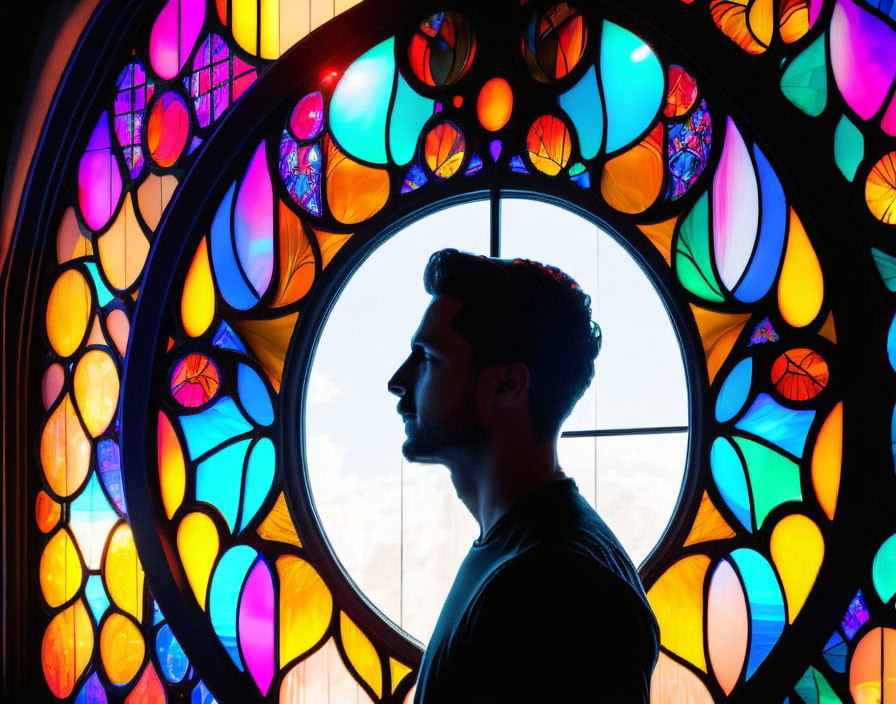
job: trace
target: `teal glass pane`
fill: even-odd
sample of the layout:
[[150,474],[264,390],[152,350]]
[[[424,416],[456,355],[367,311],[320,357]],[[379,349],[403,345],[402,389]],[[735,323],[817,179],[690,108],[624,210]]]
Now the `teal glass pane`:
[[267,438],[262,438],[252,449],[247,465],[244,494],[242,504],[242,511],[240,523],[240,532],[252,520],[262,505],[270,490],[274,477],[276,458],[273,442]]
[[882,602],[886,604],[896,593],[896,534],[884,541],[874,557],[872,569],[872,574],[874,586]]
[[345,72],[334,90],[330,104],[329,124],[332,135],[340,147],[354,157],[378,164],[386,164],[386,132],[387,114],[392,91],[395,70],[394,49],[394,36],[375,46],[357,59]]
[[710,246],[708,196],[705,192],[696,203],[682,223],[676,245],[675,265],[678,278],[684,287],[701,298],[711,301],[725,301],[713,274],[710,256]]
[[802,456],[807,434],[815,416],[815,410],[797,410],[785,408],[767,394],[759,394],[750,408],[736,425],[738,429],[751,433],[770,442],[798,457]]
[[220,511],[232,531],[235,527],[238,513],[244,461],[250,440],[243,440],[226,447],[199,464],[196,470],[196,499],[213,505]]
[[96,622],[99,623],[110,603],[110,601],[105,591],[100,575],[90,575],[85,586],[85,594],[88,604]]
[[744,458],[753,499],[756,525],[760,529],[769,512],[777,506],[788,501],[798,501],[802,499],[799,468],[794,462],[765,446],[746,438],[736,437],[734,439]]
[[211,582],[208,606],[211,623],[222,644],[238,668],[242,671],[243,667],[240,657],[237,642],[237,609],[240,592],[250,567],[258,555],[255,550],[245,545],[238,545],[227,551],[216,566]]
[[409,86],[403,77],[399,74],[397,80],[397,88],[389,128],[389,142],[391,157],[396,164],[403,165],[409,162],[415,155],[419,135],[426,121],[433,113],[434,101],[418,94]]
[[93,281],[97,296],[97,302],[99,307],[105,307],[114,297],[102,280],[96,264],[88,261],[85,265],[89,272]]
[[224,396],[212,406],[197,414],[180,416],[180,420],[186,440],[190,457],[194,459],[215,447],[240,434],[250,431],[252,427],[239,411],[232,398]]
[[858,167],[864,156],[864,138],[860,130],[844,114],[839,121],[834,134],[834,154],[835,162],[843,175],[848,181],[852,182],[855,176]]
[[811,666],[801,677],[794,690],[806,704],[842,704],[840,699],[834,692],[830,685],[821,673],[815,668]]
[[82,556],[89,570],[96,570],[100,569],[103,549],[110,530],[120,517],[110,503],[95,473],[91,473],[90,479],[81,494],[70,505],[70,527],[76,539]]
[[749,492],[741,460],[730,441],[720,436],[713,443],[710,454],[710,462],[713,479],[725,503],[741,523],[748,531],[752,531],[752,523]]
[[248,414],[255,422],[261,425],[270,425],[274,419],[273,409],[269,393],[264,382],[256,372],[244,364],[240,364],[238,368],[238,388],[240,401]]
[[825,109],[827,92],[827,82],[825,47],[825,36],[823,33],[788,65],[781,79],[781,89],[784,95],[798,108],[810,116],[818,116]]
[[715,407],[715,414],[717,422],[726,422],[735,416],[740,411],[747,399],[750,389],[752,374],[752,357],[740,361],[723,382]]
[[785,623],[785,609],[783,599],[774,570],[760,554],[751,549],[741,548],[732,552],[731,556],[740,572],[746,590],[751,622],[751,635],[746,674],[748,680],[775,644],[783,631]]
[[641,135],[654,121],[664,98],[664,74],[659,60],[650,48],[635,34],[609,21],[604,21],[601,45],[600,68],[607,114],[607,138],[606,151],[611,152],[628,145]]
[[874,262],[880,274],[884,284],[890,291],[896,292],[896,258],[886,254],[880,250],[872,247],[871,250]]
[[[570,90],[560,95],[558,99],[560,106],[569,116],[578,134],[581,155],[585,159],[590,159],[596,156],[600,148],[603,136],[603,114],[602,103],[598,87],[595,67],[593,65]],[[577,176],[573,174],[571,169],[570,176]]]

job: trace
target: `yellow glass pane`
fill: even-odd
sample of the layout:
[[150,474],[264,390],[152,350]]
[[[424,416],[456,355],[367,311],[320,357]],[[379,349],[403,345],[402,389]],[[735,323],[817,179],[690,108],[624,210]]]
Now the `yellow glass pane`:
[[82,484],[88,473],[91,448],[91,443],[84,432],[76,414],[68,393],[51,415],[44,427],[41,437],[40,455],[42,467],[49,486],[59,496],[66,497],[74,493]]
[[796,42],[808,32],[809,28],[809,17],[808,4],[807,0],[782,0],[781,4],[779,24],[781,36],[784,42],[791,43]]
[[185,493],[186,478],[184,458],[181,446],[176,434],[169,420],[163,413],[159,411],[159,419],[157,441],[160,482],[163,504],[169,520],[181,504]]
[[40,561],[39,570],[39,576],[42,593],[48,605],[55,608],[60,606],[74,597],[82,583],[83,572],[77,549],[74,542],[69,534],[65,529],[60,529],[45,545]]
[[748,22],[753,34],[759,42],[767,46],[771,43],[774,30],[774,4],[775,0],[754,0],[748,14]]
[[638,227],[657,249],[661,253],[667,264],[671,267],[671,245],[674,229],[678,219],[678,215],[674,218],[653,224],[642,225],[638,225]]
[[327,161],[326,166],[326,189],[328,205],[334,218],[341,223],[350,224],[361,222],[368,219],[381,210],[388,200],[390,192],[390,178],[387,170],[368,167],[352,160],[340,151],[330,139],[326,138]]
[[864,635],[854,651],[849,669],[849,688],[856,704],[876,704],[890,702],[896,699],[896,629],[878,627],[871,630]]
[[89,433],[94,437],[101,435],[106,429],[113,418],[117,407],[119,392],[119,377],[115,363],[109,354],[102,350],[92,349],[83,355],[79,361],[75,370],[73,384],[75,397],[80,413]]
[[665,167],[665,161],[663,151],[663,124],[659,122],[648,136],[629,150],[611,159],[605,164],[601,179],[601,193],[605,201],[616,210],[625,213],[640,213],[647,209],[656,199],[662,189]]
[[836,405],[824,422],[817,438],[812,457],[811,472],[813,486],[818,501],[828,518],[833,520],[839,491],[842,455],[843,421],[843,411],[842,402]]
[[252,55],[257,55],[257,0],[232,0],[231,10],[232,14],[232,31],[234,39],[241,48]]
[[256,320],[248,319],[236,322],[236,326],[246,344],[251,350],[269,378],[275,391],[279,393],[284,363],[290,340],[298,318],[298,312],[278,318],[263,320]]
[[73,691],[75,683],[89,664],[92,654],[94,642],[93,626],[82,600],[79,599],[52,619],[44,634],[41,646],[41,654],[42,668],[48,685],[53,694],[58,698],[68,697]]
[[164,688],[157,674],[151,660],[147,665],[139,680],[125,700],[125,704],[166,704],[166,700]]
[[310,32],[310,21],[309,0],[301,0],[297,2],[281,2],[279,7],[280,47],[281,56],[294,44]]
[[811,519],[800,514],[793,514],[784,518],[777,524],[772,532],[770,543],[771,556],[783,585],[787,603],[788,623],[792,623],[802,607],[814,584],[823,560],[825,548],[824,540],[819,529]]
[[140,213],[149,229],[154,232],[166,207],[178,185],[176,177],[172,175],[158,176],[154,174],[150,174],[139,188],[137,192],[137,200]]
[[57,255],[58,264],[93,254],[93,250],[90,240],[80,228],[74,209],[70,206],[63,214],[57,233],[56,247]]
[[266,540],[296,545],[301,548],[301,543],[288,509],[284,495],[281,491],[273,508],[257,529],[258,536]]
[[315,229],[314,232],[320,248],[322,259],[322,268],[326,267],[335,255],[348,240],[352,235],[351,233],[347,234],[331,233]]
[[104,579],[111,599],[122,610],[134,616],[139,623],[143,620],[144,572],[135,546],[131,529],[126,523],[122,523],[113,531],[105,558],[103,570]]
[[706,491],[704,491],[699,508],[692,527],[684,544],[686,546],[696,543],[733,537],[736,533],[728,524],[715,507]]
[[267,59],[277,59],[281,55],[280,44],[279,11],[280,0],[260,0],[259,14],[260,32],[260,57]]
[[373,690],[378,698],[382,698],[382,672],[380,659],[372,643],[351,620],[344,612],[340,612],[340,631],[343,647],[350,662],[356,671]]
[[706,687],[695,673],[660,652],[656,665],[653,671],[650,686],[650,704],[669,704],[673,703],[690,704],[713,704],[714,700]]
[[279,207],[280,277],[277,292],[271,304],[276,307],[290,304],[300,299],[310,290],[315,274],[315,265],[313,253],[299,218],[281,200]]
[[77,269],[70,269],[63,272],[54,283],[47,305],[46,316],[46,327],[50,344],[56,353],[63,357],[69,357],[80,345],[86,332],[89,321],[92,298],[89,286],[83,275]]
[[786,250],[778,287],[778,305],[784,320],[793,327],[802,327],[813,321],[821,309],[824,291],[823,278],[819,262],[806,233],[795,211],[791,208],[789,231]]
[[177,544],[180,557],[190,585],[200,606],[205,609],[209,581],[213,565],[219,549],[219,536],[212,520],[206,514],[195,512],[185,516],[178,527]]
[[115,289],[126,289],[134,283],[141,272],[149,251],[150,245],[136,218],[131,194],[127,193],[123,206],[109,230],[98,238],[97,245],[100,262],[107,279]]
[[203,237],[195,254],[185,281],[181,301],[181,315],[184,328],[188,335],[196,337],[204,333],[212,323],[215,310],[215,299],[214,286],[210,269],[207,245],[207,238]]
[[144,639],[138,627],[130,618],[118,613],[113,613],[103,624],[100,639],[100,654],[103,666],[107,675],[112,683],[120,686],[128,683],[135,677],[142,663],[145,652],[145,644]]
[[703,586],[710,560],[706,555],[692,555],[679,560],[666,570],[648,591],[648,600],[659,624],[662,646],[706,672],[706,665],[703,643]]
[[39,528],[43,533],[47,533],[57,525],[61,514],[61,505],[53,499],[41,489],[38,493],[35,508],[35,515],[37,524]]
[[699,332],[706,356],[708,377],[711,384],[719,369],[732,349],[749,316],[745,314],[734,314],[718,313],[689,303]]
[[896,224],[896,150],[881,158],[871,170],[866,180],[865,197],[869,209],[876,218],[886,224]]
[[304,660],[296,664],[286,673],[279,691],[279,704],[315,704],[322,702],[361,704],[373,704],[372,700],[365,690],[350,675],[341,658],[332,637],[326,644]]
[[325,635],[332,615],[333,603],[331,593],[319,575],[311,565],[298,557],[286,555],[277,559],[276,566],[280,581],[279,647],[280,657],[280,667],[303,655],[320,641]]
[[713,20],[726,36],[739,45],[742,49],[751,54],[760,54],[767,48],[755,38],[748,28],[747,23],[746,7],[750,0],[711,0],[710,9]]
[[412,668],[390,657],[389,659],[391,683],[391,693],[394,694],[398,686],[408,673],[410,673]]

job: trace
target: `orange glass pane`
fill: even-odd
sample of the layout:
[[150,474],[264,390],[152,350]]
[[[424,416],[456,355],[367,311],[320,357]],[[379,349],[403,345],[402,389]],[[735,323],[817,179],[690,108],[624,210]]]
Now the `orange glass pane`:
[[44,675],[51,692],[58,698],[68,697],[72,692],[75,684],[89,663],[92,655],[94,640],[93,627],[83,601],[79,599],[52,619],[44,634],[41,646],[41,658]]
[[825,549],[824,539],[817,525],[809,518],[800,514],[793,514],[782,519],[772,531],[770,543],[771,556],[784,588],[787,603],[788,623],[792,623],[802,607],[814,584],[823,560]]
[[54,363],[47,368],[42,379],[41,389],[43,406],[46,411],[56,400],[59,396],[65,381],[65,373],[63,367],[58,363]]
[[214,286],[210,269],[207,245],[207,238],[203,237],[195,254],[185,281],[181,301],[181,316],[185,331],[192,337],[196,337],[204,333],[212,323],[215,310],[215,303]]
[[823,277],[818,259],[803,227],[795,212],[791,208],[789,230],[786,250],[778,287],[778,305],[784,320],[793,327],[803,327],[813,321],[821,309],[824,291]]
[[247,319],[236,322],[236,326],[243,340],[250,349],[266,373],[275,391],[279,393],[284,363],[290,340],[298,318],[298,312],[278,318],[265,320],[257,320]]
[[301,548],[301,543],[290,515],[284,494],[281,492],[270,512],[261,523],[257,530],[258,536],[266,540],[296,545]]
[[677,216],[671,219],[652,224],[638,226],[642,233],[646,236],[662,255],[668,265],[671,267],[671,244],[675,226],[677,222],[678,218]]
[[511,87],[505,79],[496,77],[489,80],[484,84],[480,91],[477,102],[477,112],[480,122],[486,130],[493,132],[499,130],[507,124],[512,113],[513,103],[513,95]]
[[320,230],[315,229],[314,232],[321,252],[322,260],[322,268],[326,267],[335,255],[349,239],[353,234],[345,234],[325,232]]
[[806,0],[780,0],[780,12],[779,19],[780,33],[783,40],[788,43],[793,43],[805,36],[809,29],[809,17],[808,4]]
[[327,643],[306,659],[293,666],[285,676],[279,690],[279,704],[313,704],[320,702],[363,704],[373,704],[373,701],[364,689],[352,678],[342,660],[334,641],[330,639]]
[[125,700],[125,704],[165,704],[166,700],[164,688],[157,674],[151,661],[147,665],[142,675],[139,680]]
[[160,482],[163,504],[169,520],[181,504],[184,497],[186,481],[185,466],[183,452],[176,434],[169,420],[163,413],[159,411],[159,417],[157,439]]
[[61,515],[61,505],[55,501],[47,494],[42,490],[38,492],[35,507],[35,515],[37,524],[39,528],[43,533],[47,533],[54,528],[57,524]]
[[94,437],[101,435],[106,429],[114,416],[118,404],[119,388],[119,377],[115,363],[109,354],[102,350],[92,349],[85,353],[79,361],[75,370],[73,384],[75,397],[80,413],[89,433]]
[[650,686],[650,704],[684,703],[691,704],[713,704],[714,700],[709,692],[698,676],[660,651],[657,663],[653,671]]
[[130,526],[122,522],[113,532],[105,557],[103,569],[103,577],[112,601],[121,609],[135,617],[138,622],[142,622],[143,614],[144,573],[134,542]]
[[159,176],[151,173],[139,188],[137,192],[137,200],[140,213],[150,230],[155,230],[167,205],[178,185],[176,177],[172,175]]
[[649,135],[631,149],[610,160],[605,164],[601,180],[601,193],[605,201],[616,210],[627,213],[639,213],[645,211],[655,201],[661,190],[663,183],[665,165],[663,154],[663,124],[659,122]]
[[749,316],[745,314],[734,314],[718,313],[689,303],[699,332],[706,356],[708,377],[711,384],[719,369],[731,351]]
[[41,438],[40,454],[42,467],[49,486],[58,496],[67,497],[74,493],[82,484],[88,474],[91,445],[78,419],[69,395],[66,395],[51,415],[44,427]]
[[775,0],[754,0],[749,10],[748,17],[748,23],[751,31],[758,41],[767,47],[771,42],[774,30],[774,8]]
[[313,253],[299,217],[281,201],[279,205],[279,241],[280,247],[279,260],[279,283],[272,305],[276,307],[296,302],[310,290],[315,274],[315,265]]
[[409,667],[391,657],[389,659],[391,686],[391,693],[394,694],[397,688],[405,677],[410,673],[412,668]]
[[95,315],[93,318],[93,323],[90,329],[90,333],[85,346],[99,345],[104,346],[108,344],[102,330],[99,319],[99,315]]
[[685,542],[684,546],[712,540],[724,539],[736,536],[735,532],[728,524],[715,507],[706,491],[704,491],[699,508],[692,527]]
[[100,656],[106,673],[112,683],[120,686],[128,683],[136,676],[143,661],[145,650],[145,644],[144,639],[138,627],[130,618],[118,613],[112,613],[103,624],[100,637]]
[[842,402],[836,405],[824,422],[818,436],[812,455],[811,473],[813,486],[818,501],[828,518],[833,520],[838,496],[841,470],[843,430],[843,410]]
[[448,179],[459,171],[465,155],[466,143],[462,132],[457,126],[447,121],[436,125],[427,133],[424,143],[424,155],[426,163],[432,173],[439,179]]
[[896,630],[877,627],[865,634],[854,651],[849,670],[849,689],[855,701],[859,704],[874,704],[892,701],[896,696]]
[[279,645],[280,667],[303,655],[320,641],[326,633],[332,615],[333,603],[331,593],[319,575],[311,565],[298,557],[286,555],[277,559],[276,566],[280,581]]
[[665,648],[691,663],[705,672],[706,666],[703,643],[703,586],[710,560],[706,555],[692,555],[679,560],[666,570],[648,591],[648,599],[660,627],[661,643]]
[[90,240],[80,228],[74,209],[70,206],[63,214],[57,233],[56,247],[57,255],[57,260],[59,264],[92,254],[93,250]]
[[896,150],[881,158],[870,171],[866,181],[865,196],[866,202],[872,214],[879,220],[887,224],[896,224]]
[[[751,0],[711,0],[710,5],[711,14],[714,21],[724,34],[750,54],[758,54],[765,51],[767,44],[763,44],[751,32],[747,23],[747,7]],[[758,15],[756,21],[758,31],[762,31],[762,21]],[[767,1],[757,0],[761,10]]]
[[373,690],[378,698],[382,698],[382,666],[378,655],[372,643],[365,635],[344,612],[340,612],[340,631],[343,647],[350,662],[356,671]]
[[545,115],[538,118],[529,129],[527,136],[527,148],[532,165],[541,172],[551,176],[555,176],[566,167],[571,151],[571,139],[568,128],[561,119],[553,115]]
[[47,303],[46,318],[47,335],[54,351],[62,357],[69,357],[80,345],[88,328],[92,298],[89,286],[83,275],[76,268],[63,271],[54,284]]
[[746,597],[741,582],[728,560],[722,560],[718,565],[711,579],[707,601],[707,647],[712,670],[724,692],[729,695],[739,679],[747,654],[749,627],[749,618]]
[[187,577],[198,603],[205,610],[208,585],[212,568],[218,552],[219,544],[219,536],[212,520],[204,513],[194,512],[185,516],[178,527],[177,538],[178,551]]
[[123,206],[110,229],[99,237],[97,244],[100,262],[107,279],[115,289],[126,289],[134,283],[141,272],[150,248],[149,243],[136,219],[131,193],[127,193]]
[[818,395],[828,383],[830,376],[829,367],[823,358],[816,352],[807,348],[798,348],[789,350],[781,355],[774,361],[771,371],[771,382],[775,384],[778,391],[785,399],[796,401],[806,401]]
[[126,313],[121,309],[116,308],[111,311],[106,318],[106,326],[110,336],[117,350],[123,359],[126,354],[130,324]]
[[61,529],[51,537],[45,546],[40,560],[39,571],[39,576],[42,593],[48,605],[55,608],[60,606],[75,596],[82,583],[83,572],[78,552],[74,542],[69,534],[65,529]]
[[390,195],[390,178],[387,170],[368,167],[352,160],[342,153],[329,138],[325,138],[327,156],[326,177],[327,202],[334,218],[341,223],[350,224],[361,222],[370,218],[382,209]]
[[818,334],[827,339],[828,339],[836,344],[837,340],[836,326],[834,320],[833,311],[829,312],[825,322],[819,330]]

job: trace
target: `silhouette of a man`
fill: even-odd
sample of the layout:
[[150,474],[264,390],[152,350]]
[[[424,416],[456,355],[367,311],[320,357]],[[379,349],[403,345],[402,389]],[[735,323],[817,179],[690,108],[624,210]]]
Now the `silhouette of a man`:
[[479,523],[481,532],[460,567],[422,660],[417,683],[416,704],[648,702],[650,676],[658,655],[659,631],[633,564],[614,535],[558,465],[557,444],[560,425],[591,382],[594,360],[600,348],[600,329],[591,322],[590,300],[572,279],[557,269],[528,261],[490,259],[448,249],[432,254],[424,274],[425,289],[433,298],[411,342],[412,352],[388,383],[389,390],[398,396],[407,438],[401,450],[409,461],[446,464],[458,495]]

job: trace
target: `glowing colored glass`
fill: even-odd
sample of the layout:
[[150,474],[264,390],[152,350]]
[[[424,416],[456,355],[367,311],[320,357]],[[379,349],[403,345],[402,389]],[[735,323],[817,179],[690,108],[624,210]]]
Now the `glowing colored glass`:
[[242,531],[255,516],[267,497],[273,482],[276,462],[275,450],[273,444],[269,438],[262,438],[251,450],[246,466],[245,485],[243,492],[242,507],[239,530]]
[[99,623],[109,606],[111,601],[107,595],[100,575],[92,575],[88,577],[84,592],[85,597],[96,622]]
[[213,564],[218,552],[219,536],[212,520],[203,513],[195,512],[186,515],[180,522],[177,532],[177,548],[191,588],[201,608],[205,609],[209,581]]
[[192,337],[197,337],[205,332],[211,324],[215,313],[215,303],[214,286],[209,261],[207,239],[203,237],[195,253],[184,283],[181,299],[181,317],[185,331]]
[[170,174],[160,176],[150,173],[137,190],[137,199],[140,213],[150,230],[155,230],[178,184],[177,178]]
[[805,401],[815,397],[827,385],[830,375],[828,365],[820,355],[812,350],[804,348],[798,348],[786,352],[778,357],[772,365],[771,380],[776,386],[777,391],[786,399],[796,401]]
[[713,704],[714,699],[698,676],[689,669],[669,657],[660,650],[656,665],[653,671],[650,683],[650,693],[653,701],[686,702],[690,704]]
[[870,211],[877,219],[886,224],[896,224],[896,150],[882,157],[872,168],[866,180],[865,193],[865,199]]
[[835,163],[845,178],[850,182],[854,180],[858,167],[864,156],[864,137],[859,129],[846,116],[842,116],[836,127],[834,135],[834,153]]
[[748,397],[751,385],[753,364],[751,358],[746,358],[737,364],[722,384],[715,406],[715,416],[717,421],[726,422],[732,419],[742,408]]
[[717,510],[706,491],[704,490],[693,525],[683,545],[686,547],[697,543],[734,537],[735,532]]
[[281,668],[302,655],[319,643],[326,633],[332,616],[333,600],[330,591],[317,572],[310,564],[295,556],[283,555],[276,562],[280,585],[279,608],[279,664]]
[[471,25],[462,14],[452,11],[437,12],[421,22],[410,40],[408,51],[411,69],[416,77],[422,82],[433,87],[453,84],[460,80],[471,66],[476,51],[476,37]]
[[513,106],[513,92],[508,82],[504,78],[495,77],[486,81],[480,90],[477,102],[477,114],[481,124],[487,130],[493,132],[497,131],[504,127],[511,117]]
[[78,179],[78,203],[85,222],[90,229],[96,231],[104,227],[116,212],[122,188],[121,174],[116,159],[111,150],[108,119],[105,111],[100,117],[91,135],[86,149],[79,162]]
[[56,250],[58,263],[60,264],[92,254],[93,250],[89,237],[89,231],[82,228],[72,207],[68,207],[62,217],[57,231]]
[[51,530],[58,524],[61,513],[61,505],[52,499],[42,489],[38,493],[35,505],[35,516],[38,527],[43,533],[47,533]]
[[125,503],[121,474],[120,450],[116,442],[110,438],[97,443],[97,463],[101,481],[116,507],[121,514],[127,514]]
[[580,153],[584,159],[590,159],[596,156],[600,148],[604,130],[602,101],[600,97],[595,67],[591,66],[571,89],[559,95],[558,100],[560,106],[569,116],[576,130],[579,141]]
[[177,436],[168,418],[163,413],[159,411],[157,441],[158,449],[159,479],[163,503],[166,514],[170,519],[183,501],[186,482],[186,477],[183,453]]
[[282,180],[293,201],[305,210],[315,215],[320,215],[322,206],[320,189],[322,164],[320,147],[315,144],[308,146],[301,147],[289,137],[285,129],[280,144],[279,172]]
[[103,625],[100,637],[100,654],[104,669],[110,681],[116,685],[124,685],[130,682],[137,674],[144,658],[145,652],[145,641],[137,625],[127,617],[118,613],[112,613]]
[[747,11],[749,0],[711,0],[710,7],[712,18],[719,29],[742,49],[751,54],[763,53],[771,40],[773,29],[773,0],[755,0]]
[[794,689],[795,693],[802,698],[803,701],[814,701],[820,704],[842,704],[842,700],[836,694],[822,674],[814,667],[810,666],[800,679]]
[[872,567],[872,575],[874,587],[882,603],[887,604],[896,594],[896,534],[884,540],[874,556]]
[[842,402],[836,405],[824,422],[817,438],[813,452],[811,468],[812,483],[820,505],[829,519],[833,520],[838,496],[840,479],[843,441],[843,410]]
[[150,156],[156,164],[164,168],[173,166],[180,158],[189,136],[189,116],[186,104],[181,96],[176,91],[168,91],[158,97],[151,110],[146,124],[147,144]]
[[228,396],[223,396],[210,407],[198,413],[181,417],[181,424],[190,457],[195,459],[217,446],[235,437],[252,429],[237,407],[232,398]]
[[800,501],[802,497],[799,470],[798,466],[787,458],[759,443],[740,437],[735,437],[734,440],[744,459],[751,489],[756,527],[760,529],[769,512],[779,505],[788,501]]
[[869,613],[860,589],[850,603],[846,613],[841,622],[841,627],[850,641],[865,622],[869,621]]
[[297,103],[290,116],[289,125],[294,137],[299,140],[313,139],[318,135],[323,126],[324,114],[324,104],[321,92],[317,91],[306,95]]
[[712,121],[704,100],[683,122],[670,124],[667,152],[669,173],[671,178],[667,193],[672,200],[676,200],[689,191],[694,183],[704,171],[708,159],[712,141]]
[[542,83],[562,78],[574,69],[583,56],[587,42],[588,32],[587,26],[578,9],[571,7],[565,1],[552,5],[543,12],[535,12],[524,31],[522,46],[524,59],[532,77]]
[[164,624],[156,634],[155,646],[162,673],[166,680],[173,683],[182,681],[186,675],[189,665],[189,661],[179,643],[171,631],[170,626]]
[[896,696],[896,629],[878,627],[871,630],[864,635],[853,653],[849,668],[849,690],[855,701],[860,703],[889,702]]
[[41,436],[40,452],[41,464],[49,486],[54,493],[62,497],[70,496],[80,487],[88,473],[91,445],[78,419],[69,395],[66,395],[48,419]]
[[130,192],[125,197],[123,206],[109,230],[97,239],[98,252],[103,271],[112,286],[120,290],[129,288],[136,280],[143,268],[150,246],[136,218]]
[[[330,638],[324,645],[303,661],[296,663],[286,674],[280,689],[279,704],[303,704],[309,701],[353,702],[357,704],[373,704],[374,701],[349,673],[334,640]],[[408,698],[404,699],[404,704],[410,704],[413,694],[413,687]]]
[[94,635],[92,623],[82,600],[78,599],[70,606],[53,617],[44,633],[41,645],[41,659],[44,675],[51,692],[58,698],[66,698],[72,693],[75,684],[90,662],[94,643]]
[[273,193],[265,157],[265,145],[263,141],[255,150],[236,197],[233,216],[233,229],[236,252],[242,269],[257,296],[262,297],[270,283],[273,270]]
[[84,277],[78,269],[68,269],[59,276],[51,289],[46,312],[46,328],[50,343],[56,353],[63,357],[68,357],[79,347],[87,330],[92,302],[92,296],[88,285]]
[[144,114],[147,102],[152,95],[154,86],[151,80],[147,80],[142,63],[138,61],[126,66],[119,75],[116,86],[117,90],[114,105],[114,129],[125,159],[131,178],[136,178],[142,169],[144,158],[142,150],[142,131]]
[[216,566],[211,582],[211,588],[209,594],[209,614],[213,629],[238,669],[243,670],[243,665],[239,653],[237,642],[237,625],[239,597],[250,568],[259,555],[255,550],[245,545],[237,545],[226,552]]
[[171,375],[170,385],[172,394],[177,402],[187,408],[195,408],[203,405],[216,396],[220,383],[219,372],[213,361],[206,355],[195,353],[187,356],[177,363]]
[[415,155],[419,135],[426,121],[433,115],[434,101],[418,94],[410,87],[403,77],[399,74],[397,78],[396,94],[389,125],[389,149],[392,160],[399,165],[407,164]]
[[611,159],[605,164],[601,180],[601,193],[605,201],[616,210],[627,213],[640,213],[652,205],[662,189],[665,167],[662,148],[664,131],[662,123],[658,123],[649,135],[629,150]]
[[784,320],[794,327],[802,327],[810,323],[820,313],[824,292],[823,277],[818,259],[802,225],[795,212],[791,208],[788,242],[778,286],[778,305]]
[[273,306],[277,307],[296,302],[306,294],[310,289],[315,277],[315,266],[314,255],[300,219],[281,201],[279,205],[279,278],[277,291],[272,302]]
[[106,704],[108,702],[104,688],[99,679],[98,675],[95,672],[84,684],[74,701],[74,704]]
[[369,167],[354,161],[341,152],[330,139],[326,139],[326,180],[327,202],[331,213],[338,222],[352,224],[364,221],[380,211],[387,202],[391,188],[388,170]]
[[812,520],[800,514],[793,514],[783,518],[772,531],[770,541],[770,553],[783,587],[786,599],[788,623],[792,623],[801,609],[814,584],[824,558],[825,544],[820,530]]
[[822,113],[826,105],[827,97],[827,67],[825,45],[825,35],[822,34],[787,65],[780,82],[782,93],[798,108],[808,115],[816,117]]
[[281,492],[270,511],[257,528],[257,533],[262,539],[289,544],[301,547],[301,542],[295,528],[286,503],[285,495]]
[[459,171],[465,155],[466,144],[462,130],[452,122],[443,122],[436,125],[427,133],[424,143],[424,155],[426,164],[434,176],[438,179],[448,179]]
[[262,694],[266,695],[270,687],[274,673],[275,629],[275,602],[274,589],[271,574],[263,559],[258,559],[246,579],[240,599],[238,624],[240,647],[249,671]]
[[392,694],[394,694],[397,688],[405,677],[412,671],[412,668],[390,657],[389,660],[391,687]]
[[724,301],[723,296],[713,273],[710,256],[709,227],[709,197],[705,192],[698,200],[682,222],[675,248],[675,266],[678,279],[685,288],[703,299],[711,301]]
[[378,698],[382,697],[383,682],[381,661],[373,645],[365,635],[344,612],[340,612],[340,632],[343,646],[350,663],[374,692]]
[[774,571],[765,559],[756,551],[746,548],[738,548],[731,553],[731,557],[739,571],[743,581],[750,609],[751,635],[746,674],[748,680],[771,650],[783,631],[785,623],[785,610],[783,600]]
[[739,578],[728,560],[723,558],[718,564],[711,579],[708,593],[707,614],[707,649],[712,670],[726,695],[730,694],[738,680],[747,656],[749,620],[746,598]]
[[139,622],[143,620],[144,572],[136,548],[130,526],[121,523],[112,533],[103,567],[103,573],[109,594],[113,602],[121,609],[130,614]]
[[235,530],[238,513],[244,461],[250,441],[245,440],[227,446],[199,464],[196,469],[196,500],[211,504],[219,510],[231,530]]
[[555,176],[566,167],[571,151],[571,140],[569,130],[562,120],[553,115],[544,115],[535,120],[527,134],[527,148],[530,160],[535,168],[548,175]]
[[89,570],[96,570],[100,568],[105,543],[111,528],[119,519],[118,514],[110,504],[95,473],[92,473],[86,487],[70,505],[69,525],[77,541],[81,554]]
[[63,528],[56,532],[45,545],[40,559],[39,570],[39,581],[44,598],[49,606],[55,608],[60,606],[74,597],[81,587],[83,573],[77,549],[68,532]]
[[114,416],[118,404],[119,388],[118,372],[114,360],[103,350],[91,349],[83,355],[76,366],[73,381],[73,389],[78,408],[89,433],[94,437],[101,435],[106,429]]
[[718,313],[690,304],[705,353],[709,381],[712,383],[719,369],[731,352],[748,317],[747,315]]
[[698,90],[696,81],[687,71],[680,66],[672,64],[669,68],[669,84],[664,112],[666,117],[679,117],[689,111],[696,101]]
[[175,78],[186,62],[203,26],[205,15],[205,0],[168,0],[154,22],[149,39],[149,54],[152,67],[161,78],[168,80]]
[[725,503],[735,516],[747,530],[752,531],[752,516],[749,492],[742,462],[733,445],[727,438],[720,437],[715,440],[711,448],[710,461],[712,476],[721,496]]
[[227,192],[220,204],[213,219],[210,236],[212,261],[214,265],[216,280],[222,295],[229,305],[239,310],[245,310],[251,307],[257,302],[257,298],[249,287],[238,264],[231,234],[231,210],[236,186],[235,182]]

